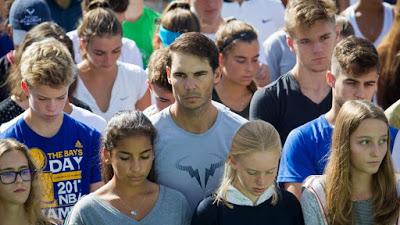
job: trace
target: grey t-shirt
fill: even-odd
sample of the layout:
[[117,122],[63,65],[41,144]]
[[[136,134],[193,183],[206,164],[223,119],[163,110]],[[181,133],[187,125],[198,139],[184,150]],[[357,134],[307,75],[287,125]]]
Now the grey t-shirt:
[[[320,207],[315,195],[305,188],[302,193],[301,202],[305,224],[308,225],[327,225],[324,220],[325,215],[322,214]],[[372,200],[367,200],[365,201],[356,201],[352,202],[353,206],[353,218],[355,222],[355,225],[374,225],[374,220],[373,216],[374,214],[373,209]]]
[[247,120],[225,108],[213,103],[217,108],[218,112],[217,118],[212,126],[206,132],[199,134],[190,133],[177,125],[171,117],[169,107],[156,114],[150,118],[158,132],[158,136],[154,146],[155,152],[155,170],[157,182],[177,190],[185,195],[193,212],[199,202],[209,195],[212,194],[219,185],[223,173],[224,165],[227,155],[231,147],[233,136],[239,127]]
[[159,224],[168,225],[186,225],[190,224],[191,216],[191,212],[185,197],[179,192],[161,185],[160,186],[160,191],[158,199],[155,205],[147,215],[139,221],[137,221],[121,212],[109,203],[99,198],[96,194],[92,193],[84,197],[78,201],[65,221],[64,225],[86,225],[93,224],[100,225],[102,224],[107,225],[111,224],[116,225],[161,225]]

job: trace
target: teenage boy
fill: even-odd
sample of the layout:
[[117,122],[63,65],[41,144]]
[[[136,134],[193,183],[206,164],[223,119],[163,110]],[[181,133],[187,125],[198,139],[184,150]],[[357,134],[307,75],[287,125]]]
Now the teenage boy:
[[67,100],[69,86],[73,82],[76,71],[72,57],[64,45],[53,38],[49,38],[42,41],[36,42],[26,48],[22,55],[20,70],[22,79],[21,86],[24,92],[28,96],[29,106],[23,117],[1,134],[1,138],[14,138],[28,146],[38,168],[42,172],[40,176],[43,191],[42,196],[42,206],[47,215],[62,220],[66,217],[73,205],[84,195],[89,193],[102,185],[99,164],[100,133],[96,130],[85,125],[75,120],[62,112]]
[[224,163],[231,146],[233,136],[236,131],[246,120],[225,107],[217,106],[211,101],[212,91],[217,78],[215,71],[218,66],[218,50],[214,43],[204,35],[194,32],[190,32],[181,35],[169,48],[169,59],[167,69],[167,76],[176,101],[170,106],[150,118],[158,131],[159,136],[154,145],[156,157],[155,162],[155,175],[159,183],[176,189],[185,195],[193,211],[200,200],[213,193],[218,186],[222,176]]
[[254,95],[250,107],[250,120],[261,119],[272,124],[276,128],[280,135],[283,144],[289,132],[293,129],[311,120],[328,111],[331,106],[331,91],[325,80],[325,75],[330,63],[332,51],[336,42],[337,33],[335,26],[335,6],[333,2],[329,0],[318,0],[314,1],[296,0],[290,0],[285,13],[285,30],[287,33],[287,43],[290,48],[296,55],[296,63],[293,69],[266,87],[257,91]]
[[154,114],[159,112],[173,103],[174,103],[175,99],[172,93],[172,87],[167,78],[166,67],[168,60],[169,56],[168,49],[164,48],[153,51],[151,56],[149,60],[148,69],[147,68],[148,78],[147,85],[151,93],[154,100],[154,104],[145,109],[143,112],[146,116],[150,116]]
[[[289,135],[283,149],[277,181],[284,184],[284,187],[289,191],[300,197],[302,182],[310,175],[319,175],[323,174],[329,155],[333,129],[337,115],[342,105],[349,100],[371,100],[376,92],[377,88],[379,65],[378,53],[372,43],[364,39],[358,38],[351,36],[338,43],[334,50],[331,68],[326,74],[326,82],[332,89],[332,107],[327,113],[293,130]],[[397,131],[392,128],[391,133],[394,137]]]

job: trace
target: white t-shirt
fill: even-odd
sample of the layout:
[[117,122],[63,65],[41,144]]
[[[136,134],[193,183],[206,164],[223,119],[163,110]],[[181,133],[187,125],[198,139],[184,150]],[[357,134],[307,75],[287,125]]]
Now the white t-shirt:
[[[121,54],[119,58],[119,61],[132,64],[137,65],[143,68],[143,63],[140,51],[134,41],[123,37],[122,40],[122,45]],[[80,44],[79,37],[76,29],[72,31],[68,32],[67,35],[71,39],[73,43],[74,55],[75,60],[77,64],[81,62],[82,60],[80,52]]]
[[136,102],[142,98],[147,91],[147,87],[146,83],[147,77],[145,71],[139,67],[135,65],[121,62],[117,62],[118,69],[117,76],[115,80],[113,85],[111,97],[108,109],[104,112],[100,110],[94,98],[90,93],[78,75],[77,87],[74,96],[89,105],[93,112],[108,121],[116,112],[123,110],[134,110]]
[[224,18],[229,17],[234,17],[245,22],[250,24],[256,29],[258,33],[258,37],[260,45],[273,33],[279,29],[284,26],[284,7],[280,0],[250,0],[246,1],[243,1],[241,5],[236,2],[224,2],[221,13]]
[[93,113],[85,109],[72,105],[72,111],[70,115],[73,118],[85,124],[85,125],[93,127],[102,133],[104,130],[107,124],[106,120],[100,116]]
[[398,174],[400,171],[400,132],[398,132],[395,138],[393,145],[392,155],[392,160],[394,167],[395,170]]
[[[376,48],[381,42],[385,36],[389,31],[393,22],[394,14],[393,10],[393,6],[388,3],[384,2],[383,1],[384,11],[384,19],[383,26],[381,32],[377,38],[373,43]],[[351,5],[346,9],[341,13],[346,17],[353,27],[355,34],[355,36],[363,38],[365,38],[357,24],[355,12],[355,4]]]

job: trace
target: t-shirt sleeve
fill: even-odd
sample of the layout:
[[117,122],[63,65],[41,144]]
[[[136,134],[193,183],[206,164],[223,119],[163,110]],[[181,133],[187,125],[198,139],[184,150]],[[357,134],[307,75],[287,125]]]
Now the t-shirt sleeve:
[[139,70],[141,71],[137,73],[137,91],[138,97],[137,95],[137,100],[140,100],[145,94],[147,90],[147,84],[146,86],[147,77],[146,72],[142,69]]
[[95,183],[101,181],[101,177],[100,158],[100,147],[101,135],[98,131],[94,130],[93,132],[92,139],[93,147],[90,152],[91,152],[90,159],[90,183]]
[[84,221],[80,212],[81,212],[81,208],[78,202],[72,209],[70,213],[69,213],[67,217],[64,221],[64,225],[85,225]]
[[126,40],[124,43],[126,46],[123,51],[127,51],[123,54],[127,55],[128,59],[125,61],[128,63],[130,63],[138,66],[142,68],[143,68],[143,62],[141,54],[136,44],[133,40],[127,39]]
[[283,148],[279,169],[277,181],[280,183],[286,183],[290,182],[295,183],[300,183],[304,181],[309,175],[314,175],[318,172],[315,170],[312,158],[313,158],[312,152],[307,151],[310,147],[305,140],[306,136],[299,129],[295,129],[290,132],[287,138]]
[[268,38],[267,38],[263,44],[263,48],[265,53],[265,58],[266,64],[267,64],[270,71],[270,75],[272,79],[272,80],[276,80],[281,74],[280,73],[280,62],[282,55],[282,51],[279,44],[276,40],[276,35],[273,35]]
[[319,204],[314,194],[313,194],[305,188],[302,193],[302,196],[300,201],[303,213],[304,219],[305,224],[320,225],[326,225],[324,221],[324,216],[321,211]]
[[278,114],[279,106],[277,102],[277,97],[273,94],[271,89],[270,89],[262,88],[264,89],[257,90],[253,96],[252,101],[251,99],[249,115],[250,120],[255,120],[260,119],[270,123],[276,127],[277,127],[278,119]]
[[213,199],[209,197],[200,202],[195,211],[192,217],[191,225],[217,225],[217,209],[215,205],[213,205]]

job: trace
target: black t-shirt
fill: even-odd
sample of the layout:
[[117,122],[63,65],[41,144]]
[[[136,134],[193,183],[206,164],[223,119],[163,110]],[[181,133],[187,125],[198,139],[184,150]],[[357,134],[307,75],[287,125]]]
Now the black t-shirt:
[[306,96],[302,94],[298,83],[295,79],[292,73],[285,74],[269,85],[257,91],[253,96],[250,106],[250,120],[260,119],[269,122],[276,128],[280,135],[282,143],[283,145],[290,131],[314,119],[327,112],[331,108],[332,100],[332,92],[330,91],[328,95],[318,104],[314,102]]
[[0,103],[0,125],[11,120],[19,115],[25,111],[23,108],[22,108],[9,97],[1,102]]
[[[243,110],[239,112],[231,109],[229,109],[233,112],[234,112],[247,119],[249,119],[249,115],[250,103],[249,103],[244,110]],[[221,100],[218,95],[218,94],[215,89],[213,89],[212,96],[212,100],[213,100],[220,103],[225,105]]]
[[209,197],[200,202],[192,218],[192,225],[263,225],[267,224],[276,225],[304,225],[304,220],[300,204],[294,195],[284,190],[279,190],[279,199],[276,205],[271,205],[271,199],[269,199],[257,206],[247,206],[233,205],[232,209],[222,203],[219,204],[213,203],[214,199],[213,197]]
[[10,68],[11,68],[11,64],[8,59],[7,57],[9,57],[9,53],[0,58],[0,102],[4,100],[10,95],[8,86],[5,83],[8,77]]

